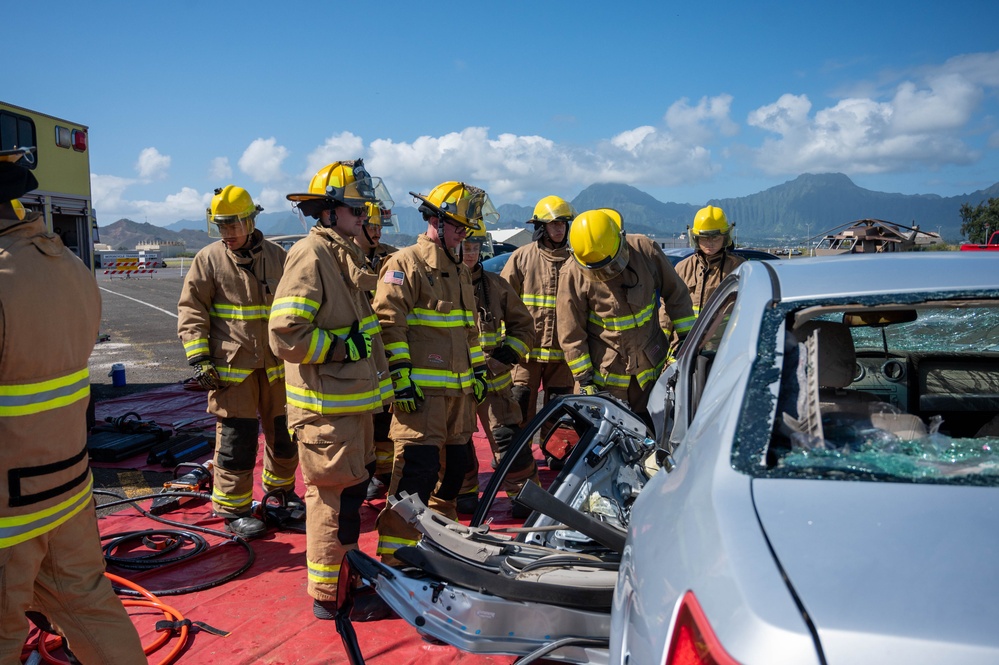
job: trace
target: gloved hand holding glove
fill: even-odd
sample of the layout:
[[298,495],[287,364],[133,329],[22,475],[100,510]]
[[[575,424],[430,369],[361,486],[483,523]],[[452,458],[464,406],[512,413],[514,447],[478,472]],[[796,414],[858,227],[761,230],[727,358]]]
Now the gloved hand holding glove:
[[372,340],[369,334],[359,331],[359,322],[355,321],[347,335],[343,340],[346,348],[346,354],[344,361],[355,362],[369,357],[371,352]]
[[505,365],[512,365],[519,362],[519,356],[513,348],[506,344],[504,344],[492,350],[491,357]]
[[478,404],[480,404],[485,400],[488,388],[488,385],[486,379],[486,369],[478,369],[474,371],[473,380],[473,389],[475,398]]
[[579,394],[589,396],[595,395],[599,392],[599,388],[595,384],[591,383],[587,383],[585,384],[581,384],[579,388]]
[[203,357],[199,359],[193,360],[189,363],[193,366],[195,373],[195,378],[201,387],[207,390],[216,390],[221,386],[221,381],[215,365],[208,357]]
[[394,406],[407,413],[414,413],[417,409],[417,400],[423,400],[424,397],[422,391],[417,384],[413,383],[410,377],[411,371],[409,367],[404,367],[392,372],[395,396]]

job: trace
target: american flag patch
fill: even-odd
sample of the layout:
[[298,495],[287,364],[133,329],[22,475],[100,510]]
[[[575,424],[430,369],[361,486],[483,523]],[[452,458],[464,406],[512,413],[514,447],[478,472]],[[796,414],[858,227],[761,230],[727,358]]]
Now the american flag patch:
[[386,271],[386,272],[383,278],[383,282],[389,284],[400,285],[400,286],[404,284],[404,280],[405,274],[401,271]]

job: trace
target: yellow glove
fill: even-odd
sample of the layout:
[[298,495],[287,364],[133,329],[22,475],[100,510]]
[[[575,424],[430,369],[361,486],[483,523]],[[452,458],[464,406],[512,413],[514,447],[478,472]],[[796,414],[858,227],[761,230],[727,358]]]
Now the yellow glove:
[[409,367],[403,367],[393,373],[395,400],[394,406],[407,413],[414,413],[417,409],[417,400],[423,400],[424,397],[422,391],[417,384],[413,383],[410,377],[411,371]]
[[485,369],[475,370],[473,377],[473,389],[475,398],[478,404],[480,404],[485,400],[488,388]]
[[207,390],[216,390],[221,386],[221,381],[215,365],[210,359],[205,358],[196,362],[192,363],[195,373],[195,378],[202,387]]
[[579,394],[589,396],[595,395],[599,392],[599,388],[595,385],[591,383],[586,383],[588,384],[580,385]]

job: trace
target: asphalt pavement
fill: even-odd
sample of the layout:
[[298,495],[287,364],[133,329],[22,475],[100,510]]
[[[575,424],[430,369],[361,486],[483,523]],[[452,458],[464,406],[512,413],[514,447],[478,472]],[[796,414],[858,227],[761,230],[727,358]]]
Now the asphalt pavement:
[[[98,269],[97,280],[102,296],[101,336],[90,358],[89,366],[94,398],[99,401],[183,381],[194,374],[187,362],[183,347],[177,336],[177,305],[182,287],[183,275],[179,266],[158,270],[150,275],[139,275],[127,278],[105,275]],[[113,386],[112,368],[116,362],[125,365],[125,386]]]

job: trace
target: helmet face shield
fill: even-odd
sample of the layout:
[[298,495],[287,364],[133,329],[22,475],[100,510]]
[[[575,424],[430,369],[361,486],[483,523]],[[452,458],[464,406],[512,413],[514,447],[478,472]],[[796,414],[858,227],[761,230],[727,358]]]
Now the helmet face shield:
[[500,216],[487,194],[483,190],[473,191],[471,196],[460,199],[454,203],[443,202],[439,208],[442,212],[456,222],[469,228],[476,228],[480,219],[485,225],[497,223]]
[[372,177],[360,169],[355,169],[355,176],[359,173],[364,175],[343,187],[342,202],[350,206],[359,207],[369,202],[376,202],[385,208],[390,209],[394,203],[388,191],[381,178]]
[[230,238],[242,236],[247,236],[253,233],[255,226],[252,214],[246,217],[213,215],[209,212],[207,216],[208,235],[212,238]]

